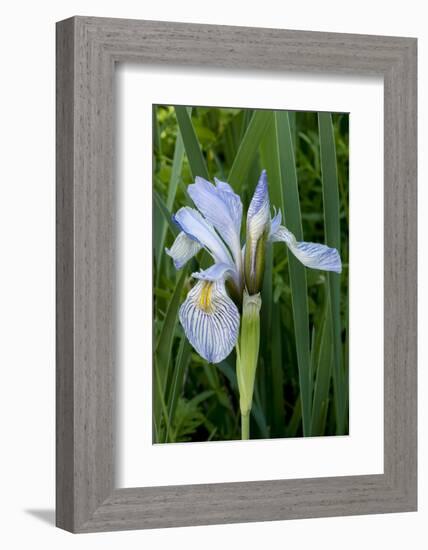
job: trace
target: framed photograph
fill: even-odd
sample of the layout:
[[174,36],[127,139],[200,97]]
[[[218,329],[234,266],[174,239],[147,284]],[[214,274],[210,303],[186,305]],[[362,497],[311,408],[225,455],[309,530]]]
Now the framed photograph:
[[412,511],[417,507],[416,355],[416,39],[81,17],[57,23],[57,526],[73,532],[85,532]]
[[[332,435],[348,435],[348,256],[348,196],[349,114],[206,107],[154,105],[153,244],[155,255],[153,295],[154,310],[153,443],[220,441]],[[170,319],[179,320],[179,334]],[[176,212],[171,216],[169,205],[175,203]],[[191,184],[181,189],[178,183],[186,181]],[[334,384],[330,398],[330,378]]]

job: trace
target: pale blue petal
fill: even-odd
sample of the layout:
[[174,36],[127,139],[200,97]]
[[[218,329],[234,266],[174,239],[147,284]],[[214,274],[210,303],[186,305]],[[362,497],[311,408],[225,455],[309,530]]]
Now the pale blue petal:
[[285,242],[288,247],[297,259],[304,265],[309,268],[335,272],[340,273],[342,269],[341,259],[339,253],[335,248],[331,248],[323,244],[312,243],[308,242],[298,242],[293,234],[285,226],[280,226],[276,232],[271,237],[272,242]]
[[[226,182],[224,182],[218,179],[219,178],[214,178],[214,179],[217,189],[235,194],[233,188]],[[241,208],[241,215],[242,213],[242,206]],[[239,198],[237,194],[236,196]]]
[[234,303],[227,294],[223,280],[215,282],[200,280],[189,292],[179,311],[179,318],[187,338],[199,355],[211,363],[219,363],[229,355],[235,346],[238,338],[240,319],[239,311]]
[[266,230],[269,231],[270,225],[270,212],[269,195],[267,181],[266,170],[263,170],[248,208],[247,219],[247,243],[250,243],[252,256],[255,254],[257,243],[260,238]]
[[225,245],[220,238],[213,227],[199,212],[192,208],[188,207],[183,207],[178,210],[174,217],[175,222],[178,224],[182,231],[186,233],[190,238],[195,240],[200,243],[203,247],[207,249],[214,259],[216,263],[225,263],[233,266],[232,258]]
[[271,220],[271,225],[270,230],[269,239],[276,233],[280,226],[282,219],[282,217],[281,210],[278,210],[275,214],[273,218]]
[[222,263],[216,263],[206,269],[198,272],[192,273],[192,277],[202,280],[211,281],[223,281],[235,274],[233,270],[230,265]]
[[233,190],[229,184],[216,180],[216,185],[211,184],[210,182],[200,177],[195,177],[195,183],[188,186],[188,192],[195,205],[204,216],[216,229],[229,247],[236,261],[239,256],[240,244],[240,232],[242,217],[242,203],[240,197]]
[[247,218],[247,240],[249,236],[253,242],[257,243],[258,239],[261,237],[265,230],[269,228],[270,224],[270,206],[266,171],[263,169],[248,209]]
[[187,262],[201,250],[201,244],[197,241],[189,237],[185,232],[181,231],[175,240],[173,244],[170,249],[165,249],[166,253],[173,258],[174,265],[177,270],[182,268]]
[[284,242],[288,245],[293,244],[297,244],[297,241],[294,235],[284,226],[280,225],[275,232],[271,232],[270,236],[270,240],[273,242]]
[[[247,247],[247,251],[250,255],[250,271],[251,277],[255,277],[255,271],[256,267],[255,263],[257,246],[260,239],[265,232],[270,232],[270,207],[266,171],[263,169],[248,209],[247,218],[246,241]],[[250,275],[247,273],[247,277]]]

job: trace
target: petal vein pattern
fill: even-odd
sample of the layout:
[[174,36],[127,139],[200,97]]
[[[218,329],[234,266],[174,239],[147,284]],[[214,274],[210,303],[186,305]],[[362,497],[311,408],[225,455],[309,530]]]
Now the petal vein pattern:
[[248,209],[247,220],[247,233],[249,233],[252,241],[257,242],[270,223],[270,206],[266,171],[263,170],[257,185],[252,199]]
[[218,232],[230,249],[236,263],[240,260],[240,232],[242,217],[242,203],[240,197],[233,190],[230,185],[215,178],[216,185],[211,184],[210,182],[200,177],[195,177],[195,183],[188,186],[188,192],[196,207]]
[[198,242],[212,255],[216,263],[225,263],[234,266],[233,261],[228,250],[216,232],[213,226],[195,209],[188,207],[181,207],[174,216],[174,220],[187,235]]
[[214,281],[200,280],[189,292],[179,311],[179,318],[188,339],[199,355],[211,363],[218,363],[227,357],[236,345],[239,331],[240,315],[236,306],[226,293],[224,281]]
[[200,243],[187,235],[187,234],[181,231],[176,238],[173,244],[170,249],[166,248],[165,251],[173,260],[175,268],[178,270],[182,268],[186,263],[200,251],[202,247]]
[[310,268],[336,272],[341,274],[342,268],[340,254],[335,248],[331,248],[326,245],[322,244],[307,242],[298,242],[293,234],[284,226],[280,226],[277,230],[271,237],[272,242],[284,242],[297,259],[305,266]]

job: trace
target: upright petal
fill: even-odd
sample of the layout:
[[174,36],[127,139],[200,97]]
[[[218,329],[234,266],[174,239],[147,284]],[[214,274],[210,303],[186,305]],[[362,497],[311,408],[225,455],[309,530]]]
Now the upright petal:
[[266,171],[263,170],[260,177],[253,196],[248,209],[247,218],[247,236],[250,235],[252,240],[256,242],[269,226],[270,224],[270,206]]
[[[280,211],[279,209],[271,220],[269,239],[270,239],[272,235],[276,233],[280,226],[282,219],[281,209]],[[274,206],[274,210],[275,212],[275,208]]]
[[341,259],[339,253],[335,248],[331,248],[323,244],[307,242],[298,242],[293,234],[285,226],[279,226],[276,232],[270,236],[272,242],[285,242],[288,247],[297,259],[304,265],[309,268],[335,272],[340,273],[342,269]]
[[185,233],[181,231],[176,238],[173,244],[170,249],[165,249],[166,253],[173,258],[174,265],[177,270],[182,268],[189,260],[199,252],[202,247],[200,243],[194,239],[190,237]]
[[207,249],[214,259],[216,263],[225,263],[233,266],[232,258],[225,245],[220,238],[213,227],[199,212],[192,208],[188,207],[181,207],[175,215],[174,219],[184,233],[185,233],[191,238],[199,242],[203,247]]
[[216,229],[229,247],[235,260],[237,262],[239,258],[240,242],[240,232],[242,217],[242,203],[240,197],[235,193],[230,185],[215,179],[216,185],[211,184],[210,182],[200,177],[195,177],[195,183],[188,186],[188,192],[195,205],[204,216]]
[[217,189],[221,190],[222,191],[229,192],[233,194],[238,198],[241,205],[240,210],[241,208],[241,216],[242,214],[242,204],[238,195],[234,193],[234,191],[230,184],[227,183],[222,181],[215,177],[214,179]]
[[263,280],[265,261],[265,244],[270,232],[270,206],[266,171],[263,170],[260,177],[248,210],[247,217],[247,228],[245,258],[245,280],[247,289],[251,295],[258,293],[261,289]]
[[236,344],[239,332],[240,316],[236,306],[226,293],[224,281],[221,277],[218,281],[200,280],[189,292],[179,311],[179,318],[187,338],[199,355],[211,363],[219,363],[228,356]]

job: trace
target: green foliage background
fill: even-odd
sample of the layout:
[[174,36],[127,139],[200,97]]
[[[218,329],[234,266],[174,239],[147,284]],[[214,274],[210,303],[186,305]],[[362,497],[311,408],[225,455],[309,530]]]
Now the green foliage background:
[[282,210],[284,223],[302,240],[324,243],[340,248],[343,270],[341,275],[303,268],[287,251],[285,244],[278,243],[269,249],[262,298],[261,346],[251,420],[251,438],[291,437],[342,434],[348,433],[348,236],[349,214],[348,201],[349,115],[341,113],[256,111],[248,109],[158,106],[153,107],[153,239],[154,337],[153,442],[174,442],[240,439],[240,423],[234,352],[219,365],[209,365],[195,353],[185,338],[176,313],[193,283],[189,274],[212,263],[204,252],[178,273],[163,248],[172,244],[178,230],[171,221],[171,214],[184,205],[192,205],[185,188],[198,174],[213,181],[214,176],[231,184],[242,199],[245,213],[262,169],[267,169],[271,204]]

